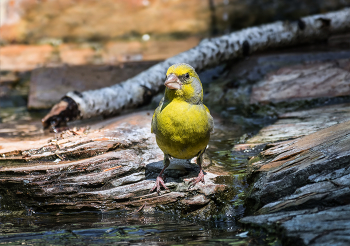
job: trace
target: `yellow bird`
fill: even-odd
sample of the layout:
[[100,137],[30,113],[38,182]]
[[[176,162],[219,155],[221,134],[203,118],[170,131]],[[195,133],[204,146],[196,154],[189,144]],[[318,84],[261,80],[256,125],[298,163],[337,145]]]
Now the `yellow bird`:
[[164,166],[157,178],[155,186],[149,191],[152,192],[157,189],[158,194],[162,185],[166,189],[162,175],[165,169],[169,166],[171,157],[182,159],[189,159],[197,156],[197,163],[200,168],[199,176],[191,181],[191,186],[199,182],[204,182],[204,176],[202,168],[203,155],[210,138],[210,134],[214,127],[213,119],[208,109],[203,103],[203,92],[202,85],[198,76],[193,67],[184,63],[179,63],[171,66],[166,73],[167,78],[164,84],[166,87],[165,94],[153,115],[151,127],[151,132],[155,134],[157,143],[159,147],[164,153]]

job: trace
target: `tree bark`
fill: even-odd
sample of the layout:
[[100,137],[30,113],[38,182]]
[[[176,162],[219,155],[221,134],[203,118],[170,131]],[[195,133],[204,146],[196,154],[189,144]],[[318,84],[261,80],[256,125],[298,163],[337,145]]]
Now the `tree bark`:
[[[326,39],[332,34],[345,32],[350,30],[350,7],[339,11],[305,17],[293,22],[284,22],[280,21],[273,23],[244,29],[230,34],[215,38],[204,39],[199,45],[187,51],[161,62],[136,76],[121,83],[108,87],[96,90],[85,91],[80,93],[76,92],[70,92],[65,95],[73,100],[78,106],[79,111],[75,118],[88,118],[100,115],[112,115],[117,113],[126,108],[132,108],[147,103],[155,93],[157,93],[163,84],[166,72],[169,66],[175,63],[188,63],[198,70],[202,70],[208,67],[212,67],[231,59],[243,57],[255,52],[268,49],[304,43],[308,43]],[[43,119],[43,124],[51,121],[50,112],[48,116]],[[62,117],[63,122],[66,119]]]

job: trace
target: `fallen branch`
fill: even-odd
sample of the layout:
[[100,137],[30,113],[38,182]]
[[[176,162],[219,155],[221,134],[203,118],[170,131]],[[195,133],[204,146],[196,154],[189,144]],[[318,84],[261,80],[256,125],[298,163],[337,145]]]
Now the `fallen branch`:
[[117,113],[126,108],[132,108],[149,102],[153,95],[159,91],[163,83],[168,67],[175,63],[183,62],[191,65],[198,70],[202,70],[208,67],[212,67],[228,60],[245,56],[257,51],[286,46],[304,43],[309,43],[326,39],[333,34],[345,32],[350,30],[350,7],[339,11],[305,17],[293,22],[279,22],[248,28],[226,35],[217,38],[205,39],[197,46],[187,51],[161,62],[136,76],[121,83],[101,89],[81,92],[70,92],[66,94],[65,99],[70,98],[73,102],[67,106],[72,108],[79,107],[73,117],[71,113],[67,118],[62,112],[67,112],[70,110],[61,110],[59,118],[53,110],[43,119],[43,125],[48,126],[52,125],[57,126],[63,122],[77,118],[88,118],[100,115],[112,115]]

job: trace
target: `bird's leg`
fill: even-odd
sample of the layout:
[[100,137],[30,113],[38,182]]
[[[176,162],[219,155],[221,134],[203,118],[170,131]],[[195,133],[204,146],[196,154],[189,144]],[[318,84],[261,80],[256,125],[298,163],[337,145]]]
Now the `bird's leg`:
[[170,164],[170,156],[168,154],[164,154],[164,159],[163,164],[164,162],[164,166],[163,168],[157,177],[155,186],[150,190],[150,193],[154,191],[156,189],[158,194],[159,194],[161,186],[168,190],[168,189],[165,184],[162,175],[165,170]]
[[205,151],[205,149],[201,151],[197,157],[197,164],[199,165],[200,169],[200,171],[197,178],[193,179],[189,182],[189,188],[194,187],[197,183],[202,182],[203,184],[205,183],[204,178],[204,174],[202,169],[203,155]]

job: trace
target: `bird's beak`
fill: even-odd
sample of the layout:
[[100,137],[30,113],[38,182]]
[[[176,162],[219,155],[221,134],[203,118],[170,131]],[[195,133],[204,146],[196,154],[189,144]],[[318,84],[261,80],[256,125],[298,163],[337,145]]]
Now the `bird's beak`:
[[167,88],[172,89],[173,89],[177,90],[182,88],[182,83],[179,79],[175,74],[170,74],[167,78],[164,84]]

